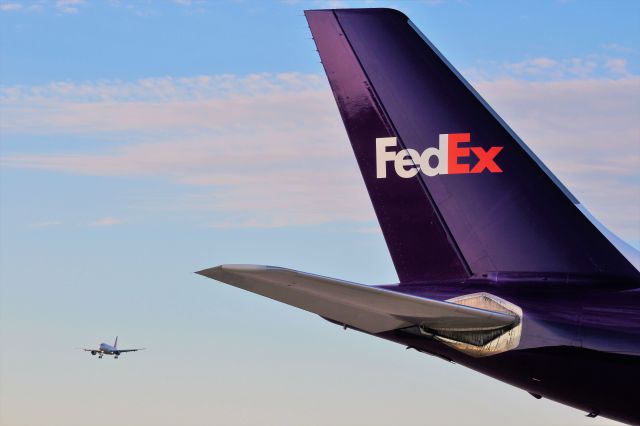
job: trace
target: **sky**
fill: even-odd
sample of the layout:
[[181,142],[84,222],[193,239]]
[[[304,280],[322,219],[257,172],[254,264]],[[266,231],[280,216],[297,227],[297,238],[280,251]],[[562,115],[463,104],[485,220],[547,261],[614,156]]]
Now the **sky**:
[[[344,330],[315,316],[193,274],[197,270],[225,263],[271,264],[369,284],[398,282],[303,15],[303,9],[335,7],[393,7],[404,11],[587,208],[611,230],[636,247],[640,247],[640,1],[545,0],[533,3],[518,1],[310,1],[59,1],[0,1],[0,391],[1,426],[148,425],[497,425],[610,425],[614,421],[586,419],[579,411],[545,400],[537,401],[522,390],[392,343]],[[120,347],[148,347],[142,352],[99,360],[77,349],[112,341],[118,334]]]

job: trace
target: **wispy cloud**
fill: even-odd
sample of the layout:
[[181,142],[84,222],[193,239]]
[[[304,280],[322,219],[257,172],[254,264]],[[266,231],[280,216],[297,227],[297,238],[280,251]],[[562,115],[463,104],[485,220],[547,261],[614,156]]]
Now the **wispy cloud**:
[[238,76],[233,74],[205,75],[190,77],[159,77],[147,78],[129,82],[117,80],[105,80],[81,82],[55,82],[38,86],[1,86],[0,95],[8,101],[44,101],[48,99],[58,101],[143,101],[194,100],[217,98],[227,98],[240,96],[322,89],[326,88],[326,78],[322,75],[291,72],[278,74],[260,73]]
[[[56,12],[67,14],[74,14],[79,13],[81,6],[88,4],[85,0],[57,0],[53,1],[39,0],[26,0],[21,2],[4,2],[0,3],[0,11],[11,11],[34,12],[46,10]],[[115,0],[109,3],[115,6]]]
[[625,75],[630,74],[627,67],[629,62],[625,59],[607,59],[604,66],[608,70],[612,73],[620,75]]
[[56,0],[55,5],[56,9],[64,13],[71,13],[71,14],[79,12],[79,6],[85,4],[85,0]]
[[[1,130],[10,142],[12,135],[100,136],[113,142],[113,147],[97,152],[93,149],[21,155],[19,148],[2,159],[4,166],[41,169],[85,175],[149,177],[185,185],[184,197],[174,202],[174,208],[216,212],[208,227],[264,227],[311,224],[332,221],[353,221],[363,228],[375,218],[328,85],[321,74],[275,74],[200,76],[189,78],[151,78],[132,82],[106,81],[78,83],[56,83],[33,87],[14,86],[1,88]],[[617,79],[529,82],[511,79],[479,82],[476,86],[533,149],[588,207],[596,206],[594,213],[628,238],[640,241],[638,192],[640,155],[640,77],[629,76]],[[552,62],[538,61],[536,67],[552,67]]]
[[374,225],[376,226],[362,227],[356,229],[356,232],[367,234],[382,234],[382,231],[379,225]]
[[112,226],[121,224],[126,223],[126,220],[117,218],[109,217],[105,217],[90,223],[91,226],[104,227]]
[[267,227],[325,222],[335,220],[365,220],[373,217],[333,100],[323,75],[288,73],[278,75],[260,74],[244,76],[202,76],[184,79],[160,78],[127,83],[105,82],[76,84],[56,83],[39,87],[11,87],[2,89],[2,131],[6,134],[106,135],[116,140],[126,138],[127,142],[99,153],[77,152],[6,156],[2,163],[16,167],[35,168],[90,175],[113,176],[150,176],[193,187],[180,203],[184,208],[232,213],[232,219],[213,222],[208,225],[220,227],[244,226]]
[[[395,5],[391,4],[387,1],[383,0],[280,0],[281,3],[289,5],[298,5],[304,3],[312,6],[311,9],[329,9],[352,8],[362,7],[366,8],[377,7],[392,7],[400,9],[402,5],[402,1]],[[416,2],[425,5],[432,6],[444,4],[448,0],[416,0]]]
[[640,240],[640,126],[637,118],[640,114],[640,76],[614,80],[583,80],[548,82],[527,82],[511,80],[477,83],[476,87],[535,152],[569,188],[598,218],[628,239],[636,241]]
[[[314,9],[315,8],[324,8],[328,9],[353,7],[353,1],[350,2],[345,0],[307,0],[307,3],[312,5]],[[281,3],[288,5],[298,5],[304,2],[304,0],[280,0]],[[375,4],[375,0],[368,0],[369,5]],[[357,3],[358,1],[354,2]],[[362,1],[359,2],[362,3]]]
[[464,74],[468,77],[475,80],[501,80],[510,78],[523,80],[540,81],[550,81],[584,79],[605,78],[618,78],[631,75],[628,66],[628,60],[624,56],[628,51],[608,49],[612,51],[606,54],[598,53],[591,54],[581,57],[561,58],[539,57],[529,58],[514,62],[500,62],[488,61],[480,63],[477,67],[473,67],[465,70]]
[[0,3],[0,11],[14,11],[19,10],[22,8],[22,4],[18,3]]
[[608,43],[601,45],[602,48],[609,51],[627,53],[635,51],[633,48],[615,43]]
[[[291,119],[309,121],[303,115],[308,111],[325,112],[329,106],[324,77],[314,74],[285,73],[276,75],[264,74],[254,74],[242,77],[230,75],[200,76],[189,78],[149,78],[133,82],[105,81],[80,83],[56,82],[42,86],[13,86],[0,88],[0,100],[3,116],[2,125],[5,132],[56,133],[74,133],[134,131],[150,131],[154,133],[159,129],[179,128],[182,136],[185,129],[207,131],[209,136],[212,131],[224,128],[243,127],[242,122],[247,121],[267,127],[273,127],[268,120],[281,116],[282,109],[294,114]],[[310,104],[298,115],[291,103],[297,98]]]

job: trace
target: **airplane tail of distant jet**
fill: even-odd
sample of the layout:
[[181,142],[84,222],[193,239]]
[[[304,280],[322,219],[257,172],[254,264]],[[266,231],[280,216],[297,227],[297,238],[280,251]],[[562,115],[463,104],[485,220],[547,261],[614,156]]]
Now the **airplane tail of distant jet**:
[[404,283],[437,279],[462,279],[501,271],[516,272],[553,272],[638,277],[637,270],[585,215],[582,206],[407,18],[399,11],[384,9],[306,10],[306,16],[400,281]]

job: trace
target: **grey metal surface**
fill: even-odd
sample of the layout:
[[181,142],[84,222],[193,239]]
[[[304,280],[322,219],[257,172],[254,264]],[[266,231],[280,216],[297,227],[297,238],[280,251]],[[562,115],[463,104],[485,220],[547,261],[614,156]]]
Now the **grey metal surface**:
[[513,315],[412,296],[365,285],[277,267],[253,265],[223,265],[197,272],[199,274],[266,297],[294,306],[340,323],[372,333],[377,333],[420,324],[426,324],[433,328],[450,328],[471,329],[504,327],[518,320]]

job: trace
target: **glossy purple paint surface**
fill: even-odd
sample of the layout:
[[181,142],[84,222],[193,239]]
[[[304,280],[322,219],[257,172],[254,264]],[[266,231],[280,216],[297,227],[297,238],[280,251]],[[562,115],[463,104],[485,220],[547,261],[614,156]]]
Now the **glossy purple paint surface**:
[[[554,182],[523,144],[494,116],[400,12],[388,9],[345,9],[305,12],[362,173],[401,281],[405,282],[423,279],[462,277],[494,271],[533,271],[591,273],[637,276],[637,271],[576,207],[571,196]],[[471,133],[471,146],[488,149],[494,146],[504,147],[496,160],[503,173],[452,174],[429,177],[419,174],[409,180],[390,172],[385,180],[376,178],[375,141],[379,137],[397,136],[402,147],[423,151],[438,144],[438,134]]]
[[508,300],[523,309],[522,338],[517,349],[484,358],[473,358],[432,339],[395,330],[378,336],[445,358],[506,382],[532,393],[590,412],[632,424],[640,424],[640,408],[638,404],[638,386],[640,379],[640,281],[632,281],[616,283],[593,281],[584,288],[586,278],[582,277],[576,282],[546,280],[542,286],[539,280],[528,278],[510,282],[474,280],[455,282],[383,286],[384,288],[416,296],[444,300],[461,295],[479,292],[486,292]]
[[[390,290],[438,300],[485,291],[523,308],[522,335],[518,348],[492,356],[473,358],[430,337],[398,329],[377,336],[456,362],[539,395],[589,412],[640,425],[640,274],[598,230],[576,209],[575,200],[483,102],[401,13],[386,9],[346,9],[305,12],[339,109],[401,283],[382,287]],[[496,159],[503,173],[422,176],[404,179],[390,172],[384,180],[376,177],[375,138],[397,136],[401,148],[412,148],[420,152],[438,144],[438,134],[471,133],[471,144],[486,150],[493,146],[505,147]]]
[[[395,132],[378,103],[365,75],[331,11],[306,12],[310,25],[350,139],[357,142],[352,145],[373,205],[399,276],[402,282],[436,278],[444,279],[468,276],[464,263],[443,226],[437,212],[419,180],[403,180],[390,174],[388,179],[375,179],[375,138],[393,136]],[[416,247],[416,242],[422,242],[421,247]]]

